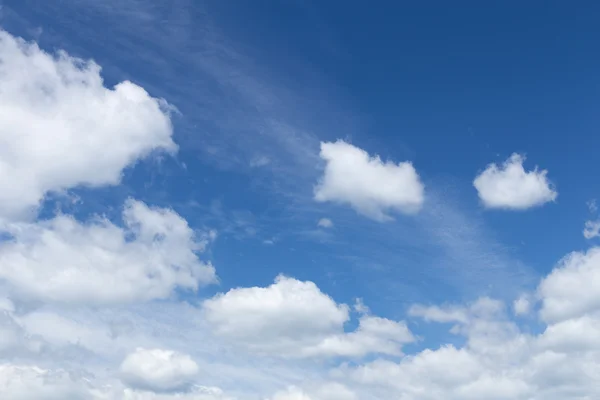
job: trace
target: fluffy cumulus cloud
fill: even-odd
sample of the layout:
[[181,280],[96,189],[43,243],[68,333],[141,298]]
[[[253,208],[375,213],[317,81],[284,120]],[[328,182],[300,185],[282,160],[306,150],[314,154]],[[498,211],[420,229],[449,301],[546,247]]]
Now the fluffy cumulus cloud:
[[55,56],[42,51],[36,44],[17,39],[0,30],[0,219],[14,220],[33,214],[46,193],[64,190],[79,185],[94,187],[119,184],[123,168],[155,150],[174,152],[177,148],[171,137],[172,133],[168,104],[161,100],[153,98],[141,87],[127,81],[110,88],[105,87],[97,64],[74,58],[63,52]]
[[267,287],[238,288],[205,301],[203,305],[204,314],[218,336],[224,337],[255,352],[292,357],[318,357],[335,356],[360,357],[370,353],[381,353],[395,355],[401,354],[401,344],[415,340],[404,323],[367,315],[361,316],[357,330],[348,333],[344,332],[344,325],[349,319],[349,307],[344,304],[337,304],[332,298],[321,292],[314,283],[301,281],[280,275],[273,284]]
[[539,291],[542,301],[541,315],[545,321],[559,321],[584,315],[591,311],[600,309],[600,293],[597,289],[600,284],[600,248],[594,247],[584,253],[580,252],[574,252],[565,257],[559,264],[540,284]]
[[391,161],[382,161],[379,156],[371,156],[365,151],[341,140],[331,143],[321,143],[320,157],[326,162],[323,175],[315,188],[314,195],[315,200],[319,202],[332,202],[349,205],[359,213],[376,220],[382,221],[391,220],[390,211],[405,213],[413,213],[419,211],[424,201],[424,187],[413,165],[409,162],[395,163]]
[[490,208],[522,210],[541,205],[555,200],[558,194],[547,177],[547,171],[536,168],[530,171],[525,170],[523,164],[525,157],[518,154],[514,154],[501,165],[491,164],[475,178],[473,183],[484,206]]
[[211,264],[200,261],[196,252],[202,251],[211,234],[204,237],[195,234],[186,221],[173,211],[168,209],[151,208],[139,201],[128,200],[123,211],[123,228],[101,217],[86,224],[62,214],[49,220],[32,223],[12,223],[7,226],[7,231],[13,237],[0,243],[0,277],[19,296],[53,302],[70,302],[100,304],[140,301],[168,297],[176,287],[195,290],[199,285],[215,282],[215,271]]
[[[600,394],[597,382],[600,376],[600,302],[598,297],[595,271],[600,269],[599,249],[592,249],[586,253],[573,253],[560,262],[549,276],[541,281],[536,294],[542,305],[539,315],[547,324],[539,334],[533,334],[521,328],[512,320],[504,304],[497,300],[482,298],[469,305],[413,306],[409,312],[412,316],[433,323],[450,324],[450,333],[464,337],[465,344],[460,346],[449,344],[433,349],[427,349],[395,361],[380,359],[355,367],[342,366],[333,375],[367,388],[375,398],[399,398],[409,400],[500,399],[535,400],[549,399],[558,400],[597,398]],[[531,313],[531,305],[527,304],[527,311]],[[528,296],[518,298],[530,301]]]
[[120,372],[125,383],[134,388],[159,392],[178,391],[186,391],[192,384],[199,370],[198,365],[193,361],[189,355],[182,354],[171,350],[139,348],[125,358],[120,367]]

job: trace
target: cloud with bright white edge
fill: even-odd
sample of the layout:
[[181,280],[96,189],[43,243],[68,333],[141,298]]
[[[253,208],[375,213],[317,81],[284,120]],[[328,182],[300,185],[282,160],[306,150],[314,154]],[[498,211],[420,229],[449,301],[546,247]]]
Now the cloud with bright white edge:
[[319,227],[326,228],[332,228],[334,225],[332,221],[330,219],[326,218],[323,218],[319,220],[317,224]]
[[536,167],[533,171],[525,171],[523,164],[525,157],[515,153],[500,166],[493,163],[487,166],[487,168],[476,177],[473,183],[483,204],[487,208],[523,210],[554,201],[559,195],[547,177],[548,170],[540,170]]
[[559,263],[559,267],[554,270],[546,277],[542,281],[539,288],[542,300],[542,306],[540,314],[545,321],[552,322],[561,321],[579,316],[595,310],[600,309],[600,293],[597,289],[600,282],[600,247],[590,248],[586,253],[574,252],[568,255]]
[[346,333],[342,327],[350,319],[348,306],[344,304],[337,304],[332,298],[321,292],[314,283],[301,281],[280,275],[272,285],[265,288],[259,287],[234,289],[205,301],[202,306],[206,318],[218,336],[228,339],[253,352],[288,357],[362,357],[371,353],[394,355],[401,355],[401,345],[416,340],[405,323],[368,315],[361,316],[358,328],[354,331]]
[[187,355],[168,350],[158,349],[149,349],[139,348],[125,358],[120,367],[121,376],[123,381],[133,388],[160,392],[179,391],[186,391],[191,386],[199,371],[198,365]]
[[60,215],[49,220],[32,223],[12,223],[6,228],[13,238],[0,243],[0,276],[19,296],[53,302],[71,302],[95,304],[117,303],[167,298],[176,287],[193,290],[202,285],[216,282],[215,267],[198,259],[197,251],[203,251],[211,235],[198,237],[183,218],[171,210],[147,207],[144,203],[130,199],[126,202],[123,212],[124,227],[120,227],[105,219],[99,218],[88,223],[82,223],[67,215]]
[[71,57],[62,52],[55,56],[45,53],[36,44],[17,39],[0,30],[0,219],[14,220],[32,216],[46,193],[62,191],[80,185],[94,187],[119,184],[124,168],[157,149],[172,153],[178,149],[172,139],[172,128],[169,114],[171,107],[163,100],[153,98],[142,88],[128,81],[122,82],[111,89],[104,86],[99,65]]
[[407,214],[411,214],[419,211],[424,201],[424,186],[411,162],[401,162],[397,164],[391,161],[382,161],[378,155],[371,156],[365,151],[342,140],[335,142],[325,142],[321,143],[320,157],[326,162],[323,174],[314,190],[314,199],[319,202],[331,202],[349,205],[359,213],[373,219],[380,221],[388,221],[393,218],[388,214],[393,211]]

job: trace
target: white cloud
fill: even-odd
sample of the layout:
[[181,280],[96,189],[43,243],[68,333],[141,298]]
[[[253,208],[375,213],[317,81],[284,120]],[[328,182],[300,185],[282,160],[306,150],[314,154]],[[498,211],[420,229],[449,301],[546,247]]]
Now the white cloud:
[[198,365],[187,355],[168,350],[158,349],[149,349],[139,348],[126,357],[120,366],[120,370],[123,381],[133,388],[158,392],[179,391],[184,391],[190,388],[199,371]]
[[591,239],[600,236],[600,220],[595,220],[597,221],[586,221],[584,229],[583,234],[586,239]]
[[54,302],[71,302],[100,304],[139,301],[168,297],[176,287],[194,290],[200,285],[214,282],[216,278],[213,266],[200,261],[196,253],[203,250],[210,237],[197,237],[184,219],[170,209],[150,208],[140,201],[128,200],[123,211],[124,229],[102,218],[86,223],[81,223],[68,216],[60,215],[50,220],[33,223],[16,223],[6,226],[13,239],[0,243],[0,278],[7,282],[18,295]]
[[123,169],[154,150],[176,151],[177,147],[171,138],[172,131],[167,102],[150,97],[144,89],[128,81],[122,82],[111,89],[104,87],[98,64],[70,57],[64,51],[55,56],[45,53],[34,44],[17,39],[4,31],[0,31],[0,143],[0,220],[22,218],[34,213],[46,193],[53,191],[60,191],[80,185],[94,187],[119,184]]
[[315,200],[321,202],[333,202],[349,205],[359,213],[376,220],[383,221],[392,219],[388,212],[414,213],[420,210],[424,200],[424,187],[413,165],[409,162],[402,162],[397,164],[391,161],[384,162],[377,156],[371,156],[365,151],[341,140],[331,143],[322,142],[320,156],[326,163],[324,173],[315,189]]
[[338,329],[349,319],[348,306],[339,305],[330,297],[322,293],[314,283],[300,281],[280,275],[272,285],[265,288],[259,287],[233,289],[224,294],[220,294],[204,302],[203,307],[207,319],[214,327],[218,334],[233,338],[241,337],[247,340],[256,340],[258,345],[271,343],[280,340],[291,339],[294,343],[317,336],[322,336]]
[[354,309],[357,313],[362,314],[368,314],[371,312],[370,311],[369,307],[365,305],[363,300],[362,298],[359,298],[355,299]]
[[597,289],[600,282],[600,247],[590,248],[586,253],[574,252],[565,257],[558,265],[540,284],[538,290],[542,300],[541,316],[547,321],[554,322],[581,316],[590,311],[600,308],[600,293]]
[[272,398],[271,400],[354,400],[357,398],[355,394],[345,386],[338,383],[327,383],[312,388],[304,389],[294,386],[290,386],[285,390],[277,392]]
[[513,304],[514,313],[517,315],[524,315],[528,314],[531,310],[531,301],[529,296],[527,295],[522,295],[514,301]]
[[[597,295],[595,270],[598,265],[600,249],[593,249],[586,253],[575,253],[567,257],[541,282],[538,295],[542,303],[540,315],[547,324],[540,334],[526,333],[511,320],[503,304],[496,300],[483,298],[469,305],[431,307],[413,306],[410,313],[431,321],[456,323],[449,331],[463,337],[467,340],[463,346],[443,345],[437,349],[426,349],[416,354],[404,357],[399,361],[379,360],[352,367],[342,366],[331,375],[355,384],[376,394],[375,399],[398,398],[413,400],[505,399],[526,400],[541,400],[550,398],[554,400],[597,398],[600,394],[597,382],[600,375],[600,302]],[[520,297],[527,300],[527,311],[532,313],[529,295]]]
[[328,356],[361,357],[370,353],[381,353],[395,355],[401,354],[401,345],[415,340],[404,323],[376,317],[366,316],[360,317],[358,330],[346,334],[342,327],[349,319],[349,307],[343,304],[339,305],[311,282],[304,282],[279,275],[274,283],[268,287],[238,288],[205,301],[203,305],[204,314],[217,335],[224,337],[254,352],[293,357],[313,357]]
[[369,316],[364,316],[359,319],[359,326],[356,331],[328,336],[316,345],[304,349],[304,354],[308,356],[331,356],[354,357],[361,357],[371,353],[378,353],[399,356],[403,354],[401,348],[403,344],[413,342],[415,339],[405,323],[377,317]]
[[547,177],[547,171],[536,168],[531,171],[525,171],[523,164],[525,157],[515,153],[500,166],[493,164],[488,165],[486,169],[476,177],[473,183],[483,204],[488,208],[494,208],[522,210],[541,205],[555,200],[558,194]]
[[90,387],[81,380],[75,379],[66,372],[61,370],[51,371],[35,366],[4,364],[0,366],[0,398],[8,400],[58,400],[65,399],[82,400],[89,399],[91,395]]
[[426,321],[439,322],[439,323],[460,322],[466,322],[468,318],[467,313],[463,308],[451,307],[428,306],[420,305],[412,305],[409,310],[409,315],[422,318]]
[[33,365],[1,364],[0,369],[0,398],[8,400],[61,400],[65,399],[82,400],[111,400],[115,399],[130,400],[234,400],[227,396],[218,388],[211,387],[195,386],[186,392],[164,393],[124,388],[115,381],[101,382],[92,376],[79,372],[68,371],[61,369],[48,369]]
[[314,400],[299,388],[292,386],[285,390],[278,392],[273,396],[272,400]]
[[[219,388],[205,387],[195,387],[191,392],[179,393],[159,393],[126,389],[120,395],[123,400],[233,400],[235,399],[225,395]],[[106,397],[107,400],[110,398]]]
[[326,218],[322,218],[318,221],[317,225],[320,227],[325,228],[331,228],[333,227],[333,223],[330,219]]

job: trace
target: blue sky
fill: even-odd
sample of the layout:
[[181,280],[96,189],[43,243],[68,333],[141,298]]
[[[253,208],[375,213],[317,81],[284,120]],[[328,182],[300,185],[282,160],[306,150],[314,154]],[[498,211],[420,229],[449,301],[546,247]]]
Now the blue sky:
[[[597,108],[600,101],[598,4],[587,0],[574,6],[565,2],[434,2],[426,4],[385,2],[375,7],[362,2],[262,1],[217,1],[65,0],[61,1],[1,0],[0,25],[9,35],[35,42],[50,55],[60,50],[83,60],[93,59],[100,67],[106,89],[127,80],[169,103],[168,119],[176,152],[154,142],[152,151],[139,150],[112,179],[77,177],[57,186],[43,187],[33,221],[40,226],[62,214],[82,223],[103,215],[117,229],[123,228],[122,209],[129,199],[171,210],[205,241],[199,258],[214,265],[218,282],[196,290],[189,282],[177,281],[167,295],[142,296],[122,311],[154,318],[137,300],[166,302],[164,308],[185,300],[209,311],[208,323],[228,331],[229,323],[210,315],[209,302],[232,289],[269,287],[279,274],[314,284],[338,303],[351,305],[360,297],[370,309],[370,313],[353,312],[343,329],[353,331],[364,313],[403,322],[420,340],[408,340],[404,352],[472,342],[481,298],[487,296],[505,304],[508,316],[486,311],[514,329],[541,333],[558,321],[548,309],[551,296],[543,284],[560,275],[559,260],[574,250],[590,258],[593,271],[596,234],[582,235],[586,221],[594,225],[598,214],[587,204],[600,195],[594,178],[599,144]],[[325,156],[322,144],[341,141],[393,169],[409,161],[418,176],[380,175],[382,169],[362,170],[357,157],[351,166],[341,164],[340,180],[331,179],[330,197],[319,200],[318,192],[336,164]],[[465,325],[465,339],[459,339],[444,326],[422,322],[437,319],[415,309],[415,304],[459,307],[465,318],[436,318]],[[23,297],[18,290],[24,283],[3,273],[1,277],[17,310],[39,300],[55,313],[73,316],[56,305],[56,294]],[[523,175],[489,183],[487,192],[473,183],[495,164],[502,173],[513,154],[522,155]],[[394,351],[365,351],[354,372],[336,372],[352,379],[379,356],[396,358]],[[270,396],[271,383],[230,388],[235,396]],[[435,392],[419,398],[406,387],[398,392],[371,389],[369,398],[384,398],[391,393],[403,399],[437,399]],[[398,194],[423,189],[417,212],[408,212]],[[510,309],[520,295],[540,316],[514,317]],[[329,397],[308,384],[306,399],[333,400],[347,397]],[[341,192],[338,185],[364,173],[367,179]],[[118,134],[95,154],[121,146]],[[364,207],[381,208],[389,218],[379,218]],[[251,340],[243,345],[255,351],[267,351]],[[502,184],[509,188],[506,196],[495,202]],[[397,194],[384,189],[397,177]],[[293,399],[293,388],[273,400]],[[229,389],[230,380],[222,379],[214,384]],[[290,379],[295,387],[311,379]],[[331,227],[318,226],[321,219],[331,220]],[[573,392],[555,391],[552,399]],[[505,392],[516,398],[529,392]],[[16,238],[15,228],[3,228]],[[73,313],[91,313],[86,307]]]

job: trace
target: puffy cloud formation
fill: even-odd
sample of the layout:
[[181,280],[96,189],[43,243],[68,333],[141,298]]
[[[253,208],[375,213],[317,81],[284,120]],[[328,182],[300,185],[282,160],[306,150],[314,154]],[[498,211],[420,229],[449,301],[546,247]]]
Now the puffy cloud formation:
[[16,220],[33,213],[47,192],[64,190],[79,185],[94,187],[119,184],[123,169],[154,150],[175,151],[177,147],[171,138],[172,132],[168,105],[165,101],[153,98],[142,88],[130,82],[121,82],[112,89],[104,87],[99,65],[71,57],[62,51],[56,56],[45,53],[36,44],[17,39],[4,31],[0,31],[0,140],[0,219]]
[[320,156],[326,163],[324,173],[316,187],[314,193],[315,200],[321,202],[334,202],[349,205],[359,213],[376,220],[382,221],[391,220],[390,212],[413,213],[419,211],[424,201],[424,187],[413,165],[409,162],[394,163],[390,161],[384,162],[377,156],[371,156],[365,151],[341,140],[331,143],[322,142]]
[[538,296],[542,304],[540,316],[548,323],[540,334],[526,333],[511,320],[502,302],[484,297],[472,304],[464,306],[456,305],[432,306],[414,305],[409,314],[432,322],[452,324],[450,332],[465,338],[465,346],[446,344],[437,349],[427,349],[398,361],[378,360],[354,367],[341,367],[333,375],[368,388],[371,394],[376,393],[373,398],[400,398],[409,400],[501,399],[534,400],[550,399],[557,400],[596,398],[600,395],[597,381],[600,376],[600,302],[597,294],[596,271],[600,271],[600,249],[594,248],[585,253],[573,253],[560,262],[549,276],[542,280],[538,289]]
[[87,223],[82,223],[69,216],[61,215],[46,221],[8,224],[7,230],[13,237],[0,243],[0,276],[18,295],[53,302],[70,302],[94,304],[105,304],[167,298],[176,287],[195,290],[202,284],[212,283],[216,280],[215,271],[211,264],[200,261],[196,253],[203,250],[209,238],[197,237],[184,219],[170,209],[150,208],[140,201],[128,200],[123,211],[123,228],[101,218]]
[[121,364],[120,369],[123,381],[133,388],[160,392],[177,391],[183,391],[189,389],[199,370],[198,365],[187,355],[168,350],[137,348],[134,353],[129,354]]
[[473,184],[477,190],[480,199],[487,208],[522,210],[541,205],[555,200],[558,194],[548,179],[546,170],[538,170],[537,166],[533,171],[525,171],[523,164],[525,157],[515,153],[500,166],[492,163],[480,174],[475,179]]
[[545,321],[555,322],[582,316],[589,312],[600,309],[600,292],[598,288],[600,284],[600,248],[594,247],[585,253],[574,252],[566,256],[559,264],[540,284],[539,291],[542,301],[541,315]]
[[255,352],[273,354],[292,357],[331,356],[360,357],[370,353],[381,353],[395,355],[401,354],[401,344],[415,340],[404,323],[366,315],[360,318],[358,330],[348,333],[343,332],[343,324],[349,320],[349,306],[337,304],[333,299],[321,292],[314,283],[300,281],[280,275],[272,285],[265,288],[259,287],[233,289],[226,293],[205,301],[203,307],[205,316],[217,335],[224,337]]
[[[185,373],[194,369],[191,363],[163,361],[173,353],[162,350],[136,350],[125,358],[133,361],[132,373],[144,383],[126,388],[111,380],[105,383],[98,378],[82,379],[75,374],[35,367],[5,366],[7,377],[0,387],[0,398],[23,398],[19,388],[31,387],[37,398],[52,398],[50,392],[74,398],[148,400],[153,399],[236,399],[267,398],[273,400],[374,400],[394,398],[414,400],[505,399],[526,400],[596,398],[600,393],[597,383],[600,372],[600,301],[596,298],[595,271],[600,270],[599,249],[594,248],[585,253],[573,253],[560,262],[550,274],[540,282],[536,296],[541,303],[540,315],[545,323],[541,332],[535,333],[516,324],[505,304],[498,300],[483,297],[467,305],[414,305],[409,311],[410,316],[433,323],[449,324],[449,332],[462,338],[461,345],[444,343],[407,355],[382,351],[395,357],[370,358],[317,372],[308,368],[306,360],[283,359],[275,362],[272,356],[282,351],[289,356],[321,357],[325,354],[358,354],[366,351],[346,350],[366,346],[369,350],[385,348],[385,339],[408,338],[406,330],[396,323],[369,315],[364,306],[356,331],[345,333],[339,328],[349,317],[348,307],[340,305],[324,294],[314,284],[281,277],[270,287],[234,289],[207,301],[198,317],[218,333],[213,337],[203,337],[204,329],[189,323],[199,312],[193,307],[166,309],[158,308],[144,320],[135,314],[130,330],[124,329],[117,339],[121,345],[151,339],[158,341],[178,340],[179,346],[186,344],[197,361],[201,353],[219,360],[211,366],[220,370],[213,375],[235,374],[235,383],[223,391],[198,386],[199,376]],[[267,370],[253,371],[274,362],[272,373],[280,373],[289,384],[272,391],[253,386],[257,379],[268,376]],[[108,344],[98,346],[82,328],[73,326],[66,335],[81,338],[81,345],[105,355]],[[25,335],[42,334],[40,329],[33,329],[32,321],[40,318],[38,312],[15,318]],[[189,389],[184,392],[167,392],[177,380],[187,382]],[[239,370],[234,368],[246,355],[253,361]],[[337,383],[321,384],[315,376],[329,376]],[[9,314],[16,308],[9,300],[0,302]],[[46,330],[56,331],[56,323],[46,325]],[[231,342],[239,346],[233,351],[226,350]],[[58,346],[46,333],[47,344]],[[313,341],[304,336],[316,335],[320,340]],[[282,338],[289,341],[284,347],[279,344]],[[157,325],[157,315],[166,325]],[[232,390],[237,391],[235,396],[225,397]],[[287,370],[297,362],[300,368]],[[168,388],[156,382],[167,382]],[[529,305],[529,313],[537,312]],[[65,336],[59,330],[55,336]],[[300,349],[289,350],[296,344]],[[147,339],[138,336],[143,332]]]

